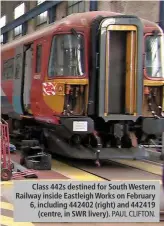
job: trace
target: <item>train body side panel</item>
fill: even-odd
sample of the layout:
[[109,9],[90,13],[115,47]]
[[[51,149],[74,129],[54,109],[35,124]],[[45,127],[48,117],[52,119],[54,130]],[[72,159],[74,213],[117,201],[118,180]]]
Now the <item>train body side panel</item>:
[[[51,43],[47,41],[47,37],[45,36],[44,38],[38,39],[34,41],[33,54],[33,61],[32,72],[31,77],[32,75],[31,90],[30,94],[31,110],[33,114],[33,115],[37,117],[37,116],[46,117],[53,114],[52,108],[51,110],[44,100],[43,86],[47,72],[47,67],[49,59],[50,44]],[[38,48],[40,48],[40,54],[39,58],[40,60],[38,62]],[[40,67],[37,69],[38,65]]]
[[[13,112],[12,94],[13,92],[13,81],[14,73],[13,69],[14,65],[14,49],[12,48],[7,51],[3,52],[1,56],[1,110],[2,114],[8,114]],[[13,60],[13,64],[11,65],[8,64],[11,59]],[[6,67],[9,67],[10,65],[10,74],[6,69]]]
[[2,114],[7,114],[13,112],[12,98],[13,82],[11,81],[3,82],[2,80],[1,87],[1,110]]
[[24,65],[23,58],[23,46],[20,46],[15,49],[14,67],[14,71],[13,86],[13,96],[12,100],[14,111],[15,112],[18,114],[23,114],[22,97],[22,91],[23,73],[23,69]]

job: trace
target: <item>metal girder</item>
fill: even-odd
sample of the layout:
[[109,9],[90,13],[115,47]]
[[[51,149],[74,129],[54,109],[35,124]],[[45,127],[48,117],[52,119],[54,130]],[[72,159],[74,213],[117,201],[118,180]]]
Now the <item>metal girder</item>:
[[3,44],[7,43],[8,37],[8,33],[4,33],[3,36]]
[[158,10],[160,10],[159,23],[160,26],[163,30],[164,32],[164,1],[162,0],[160,2],[160,7],[159,5],[160,9]]
[[1,28],[1,34],[3,34],[9,31],[22,24],[23,24],[33,18],[34,18],[40,14],[50,9],[50,8],[55,6],[62,2],[63,1],[46,1],[42,3],[29,11],[13,21],[9,23],[5,26]]
[[26,35],[28,27],[28,22],[27,21],[23,24],[22,25],[22,35]]

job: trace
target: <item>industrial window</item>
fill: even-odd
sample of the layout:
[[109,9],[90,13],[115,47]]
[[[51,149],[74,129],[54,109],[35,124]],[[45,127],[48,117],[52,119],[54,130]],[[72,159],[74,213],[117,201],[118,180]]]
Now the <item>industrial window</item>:
[[[4,16],[0,18],[0,29],[6,25],[6,16],[4,14]],[[3,35],[0,35],[1,45],[3,42]]]
[[50,58],[49,67],[48,71],[49,77],[60,76],[82,76],[84,73],[84,39],[82,35],[78,34],[68,34],[66,35],[58,35],[54,36],[52,43],[52,46]]
[[68,1],[68,9],[67,14],[69,15],[75,13],[85,12],[86,10],[86,1],[84,0],[82,1]]
[[5,80],[13,79],[14,69],[14,58],[12,58],[6,61],[4,61],[3,68],[3,74],[2,79]]
[[[14,19],[16,19],[23,15],[25,12],[25,4],[23,3],[21,4],[14,9]],[[21,34],[22,32],[22,25],[20,25],[14,29],[14,35],[17,36]]]
[[38,73],[42,72],[41,71],[41,64],[42,50],[42,45],[38,45],[36,49],[36,68],[35,72]]
[[[36,24],[37,26],[43,24],[43,23],[47,23],[48,14],[46,10],[45,12],[44,12],[37,16],[36,20]],[[46,1],[44,0],[38,0],[37,3],[38,6],[40,4]]]

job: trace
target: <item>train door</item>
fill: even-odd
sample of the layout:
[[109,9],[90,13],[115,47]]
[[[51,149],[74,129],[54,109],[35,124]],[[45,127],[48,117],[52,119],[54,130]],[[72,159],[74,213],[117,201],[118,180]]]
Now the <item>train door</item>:
[[22,96],[22,92],[23,76],[23,61],[24,57],[23,54],[24,50],[23,45],[21,46],[16,47],[15,51],[14,66],[14,72],[13,87],[13,91],[12,100],[14,111],[17,114],[14,116],[12,117],[17,117],[17,115],[23,114]]
[[33,45],[31,44],[26,46],[25,45],[25,50],[24,57],[25,61],[24,74],[24,81],[23,98],[24,108],[27,113],[33,113],[31,112],[30,95],[31,88],[32,76],[32,69],[33,53]]
[[[102,23],[101,33],[100,64],[100,69],[99,90],[105,90],[105,96],[103,92],[99,92],[99,100],[101,100],[99,107],[99,114],[103,116],[108,117],[108,116],[114,120],[118,118],[125,120],[129,120],[129,116],[133,119],[138,115],[142,114],[142,94],[143,84],[142,53],[142,45],[143,41],[142,24],[137,17],[132,20],[130,18],[110,19],[105,19]],[[104,52],[106,53],[104,61]]]
[[31,94],[30,98],[31,104],[31,108],[32,114],[37,115],[35,114],[39,115],[43,113],[43,111],[46,111],[46,107],[44,105],[43,99],[42,84],[44,80],[45,75],[46,63],[48,60],[47,49],[48,49],[46,40],[45,38],[41,38],[41,39],[35,41],[33,45],[33,56],[32,75]]

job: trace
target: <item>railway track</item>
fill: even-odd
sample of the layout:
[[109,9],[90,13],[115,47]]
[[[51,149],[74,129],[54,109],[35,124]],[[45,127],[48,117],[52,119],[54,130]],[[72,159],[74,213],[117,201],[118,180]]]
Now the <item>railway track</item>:
[[90,161],[72,160],[58,156],[54,155],[53,158],[54,158],[53,162],[54,162],[53,166],[54,168],[58,160],[59,161],[70,166],[86,172],[90,174],[94,175],[98,177],[104,181],[104,180],[109,181],[142,181],[140,180],[147,181],[160,181],[161,187],[160,202],[160,210],[161,208],[160,217],[160,221],[164,222],[164,192],[162,188],[161,178],[162,174],[162,164],[159,162],[154,162],[149,160],[137,161],[130,161],[128,160],[124,161],[120,160],[116,161],[110,160],[103,161],[101,167],[96,167],[93,162]]
[[[101,174],[101,172],[108,171],[109,168],[110,172],[114,173],[114,169],[115,170],[119,172],[121,168],[124,171],[128,171],[129,174],[134,173],[135,170],[137,173],[140,172],[139,174],[145,174],[146,176],[149,174],[153,174],[154,176],[155,177],[162,176],[162,163],[160,162],[155,162],[151,160],[139,160],[141,161],[135,160],[107,160],[101,161],[101,167],[96,167],[93,161],[89,160],[84,160],[86,161],[81,160],[77,160],[69,159],[65,157],[62,157],[57,155],[53,155],[53,158],[58,160],[64,163],[68,164],[72,166],[96,175],[99,176],[103,177]],[[105,175],[104,179],[109,180],[111,179],[109,177],[108,179]],[[129,171],[130,168],[133,171]]]
[[141,160],[139,161],[135,160],[131,161],[127,160],[117,160],[113,162],[116,162],[124,166],[130,166],[137,169],[157,175],[162,176],[162,164],[159,162],[154,162],[151,160]]

